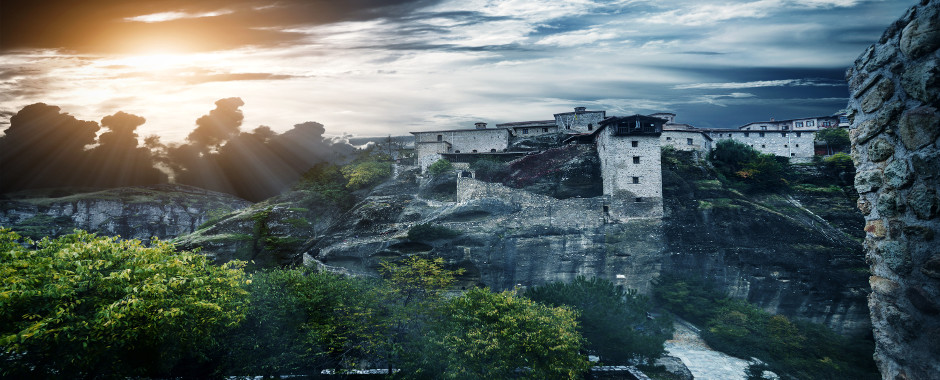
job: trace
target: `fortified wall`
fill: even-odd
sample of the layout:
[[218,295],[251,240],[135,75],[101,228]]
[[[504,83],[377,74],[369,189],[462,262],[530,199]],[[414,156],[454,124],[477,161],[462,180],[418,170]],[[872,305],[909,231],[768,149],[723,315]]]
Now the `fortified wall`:
[[872,291],[869,301],[876,345],[875,357],[884,379],[932,379],[940,375],[940,250],[936,247],[940,236],[940,198],[940,150],[937,145],[940,134],[940,65],[940,0],[923,0],[887,29],[878,43],[868,48],[847,72],[851,96],[849,101],[851,125],[852,155],[857,168],[856,187],[860,195],[858,205],[866,219],[864,248],[872,273],[870,280]]

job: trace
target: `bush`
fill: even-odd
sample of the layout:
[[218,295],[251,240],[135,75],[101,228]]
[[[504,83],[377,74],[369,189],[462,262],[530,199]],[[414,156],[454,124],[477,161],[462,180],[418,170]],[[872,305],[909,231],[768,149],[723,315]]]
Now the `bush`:
[[19,235],[0,228],[0,377],[125,377],[203,376],[214,368],[206,363],[221,347],[219,341],[224,333],[243,319],[247,305],[244,274],[237,262],[219,266],[212,265],[207,256],[186,252],[177,252],[171,244],[152,239],[148,248],[139,241],[101,237],[81,231],[55,239],[20,241]]
[[533,300],[552,306],[570,306],[579,312],[578,320],[585,338],[587,351],[598,356],[606,364],[626,364],[635,360],[650,361],[664,354],[664,341],[672,336],[672,322],[670,318],[652,319],[648,318],[648,314],[652,309],[647,297],[637,294],[635,290],[625,291],[608,280],[594,278],[587,280],[581,275],[570,283],[556,282],[532,288],[526,291],[525,295]]
[[414,225],[408,232],[407,236],[409,240],[416,241],[429,241],[453,238],[460,235],[460,232],[446,227],[434,225],[429,223]]
[[428,171],[430,174],[435,176],[443,174],[453,172],[454,168],[451,162],[443,158],[433,163],[428,167]]
[[390,162],[378,161],[372,161],[371,160],[351,164],[342,168],[343,175],[347,180],[346,187],[351,190],[355,190],[372,187],[380,183],[392,175],[392,167]]
[[479,159],[470,164],[470,168],[476,172],[476,178],[484,181],[493,182],[501,182],[504,177],[508,174],[508,165],[493,158],[485,157],[480,159]]
[[712,163],[721,174],[720,178],[733,178],[739,186],[748,191],[772,191],[788,187],[787,181],[783,178],[788,168],[789,159],[785,157],[779,157],[772,154],[763,154],[746,144],[731,140],[720,140],[710,155]]
[[848,130],[843,128],[825,128],[816,132],[815,141],[819,142],[822,141],[826,143],[828,152],[830,154],[835,151],[842,151],[849,147],[850,141]]

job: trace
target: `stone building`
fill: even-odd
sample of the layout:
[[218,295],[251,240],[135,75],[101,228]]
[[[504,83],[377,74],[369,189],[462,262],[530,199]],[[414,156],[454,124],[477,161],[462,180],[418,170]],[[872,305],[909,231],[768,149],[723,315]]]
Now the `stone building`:
[[611,199],[607,211],[613,219],[623,220],[635,217],[651,217],[658,218],[663,216],[660,136],[666,120],[650,116],[635,115],[624,117],[610,117],[601,122],[600,127],[594,134],[598,154],[600,158],[603,181],[603,194]]
[[852,156],[857,168],[855,187],[859,194],[858,205],[866,219],[864,248],[871,268],[869,304],[876,346],[875,358],[884,379],[940,379],[940,249],[936,246],[940,232],[940,80],[940,0],[922,0],[886,30],[878,42],[861,54],[846,74],[851,94],[849,101],[851,128]]
[[411,132],[415,137],[415,151],[418,165],[423,173],[432,164],[442,158],[442,154],[481,153],[491,153],[504,152],[507,148],[513,132],[511,128],[486,128],[486,123],[475,123],[475,129],[462,129],[416,132]]
[[496,124],[496,128],[510,128],[515,136],[535,136],[545,134],[555,133],[559,131],[558,125],[557,125],[555,120],[543,120],[539,121],[526,121]]
[[571,133],[588,133],[592,132],[599,127],[600,123],[606,119],[606,111],[587,111],[585,107],[575,107],[574,112],[570,112],[554,114],[555,119],[555,123],[559,131]]

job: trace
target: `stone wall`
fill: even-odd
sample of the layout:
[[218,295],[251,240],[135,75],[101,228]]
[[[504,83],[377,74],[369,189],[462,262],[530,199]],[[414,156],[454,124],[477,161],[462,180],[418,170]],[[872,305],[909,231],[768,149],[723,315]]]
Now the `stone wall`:
[[449,153],[451,149],[451,145],[446,142],[416,142],[415,154],[416,154],[418,166],[423,174],[431,164],[441,159],[441,153]]
[[426,170],[428,166],[441,158],[440,153],[448,153],[501,152],[508,148],[511,133],[509,129],[499,128],[497,129],[475,129],[440,131],[422,132],[413,132],[416,140],[416,153],[422,172]]
[[575,131],[583,133],[592,131],[598,128],[600,124],[606,117],[606,111],[586,111],[578,107],[575,112],[562,113],[554,114],[556,124],[559,131]]
[[612,217],[621,220],[637,217],[662,217],[662,179],[660,135],[613,136],[613,128],[607,128],[599,133],[596,144],[601,163],[601,171],[603,179],[603,193],[611,197],[610,213]]
[[715,142],[721,140],[732,139],[749,145],[763,153],[772,154],[783,157],[789,157],[792,162],[809,162],[814,155],[814,148],[815,130],[809,131],[752,131],[731,130],[727,131],[714,131],[709,133]]
[[712,148],[712,140],[706,137],[703,132],[695,131],[678,131],[664,130],[660,138],[660,142],[662,146],[671,145],[677,150],[686,151],[691,151],[710,152]]
[[872,291],[869,301],[876,345],[876,359],[884,379],[935,379],[940,373],[940,252],[936,240],[940,231],[939,209],[940,155],[938,140],[940,133],[940,80],[938,76],[940,57],[940,0],[923,0],[887,29],[879,41],[864,52],[847,72],[851,95],[849,103],[851,124],[852,155],[857,167],[856,187],[860,195],[858,205],[866,219],[864,248],[872,273],[870,280]]

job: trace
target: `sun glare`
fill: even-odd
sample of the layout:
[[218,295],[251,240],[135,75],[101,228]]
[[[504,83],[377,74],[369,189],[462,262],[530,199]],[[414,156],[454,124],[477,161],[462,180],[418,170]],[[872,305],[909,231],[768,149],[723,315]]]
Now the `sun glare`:
[[141,54],[121,57],[101,62],[107,65],[121,66],[125,66],[140,70],[149,71],[157,71],[170,70],[180,68],[193,62],[193,57],[190,55],[166,53],[152,53],[148,54]]

